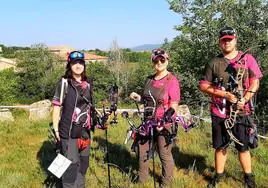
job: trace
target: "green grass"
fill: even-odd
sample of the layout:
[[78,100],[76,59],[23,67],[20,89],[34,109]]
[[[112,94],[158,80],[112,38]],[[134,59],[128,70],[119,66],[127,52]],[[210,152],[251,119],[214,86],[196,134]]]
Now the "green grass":
[[[7,122],[1,123],[0,130],[0,188],[13,187],[31,187],[36,188],[43,187],[42,182],[47,178],[46,169],[55,156],[53,146],[48,139],[48,124],[51,120],[32,122],[27,119],[28,115],[26,112],[14,112],[15,116],[15,122],[9,123]],[[210,125],[205,125],[192,129],[190,132],[186,133],[180,128],[177,138],[176,145],[173,150],[173,155],[175,160],[174,179],[172,187],[206,187],[208,179],[214,171],[214,151],[211,146],[211,129]],[[112,187],[129,187],[127,188],[153,187],[153,179],[151,176],[146,183],[142,185],[132,183],[131,179],[135,178],[137,174],[137,159],[134,153],[130,153],[130,143],[126,145],[123,144],[127,127],[126,121],[119,118],[119,124],[115,126],[110,126],[108,130],[109,154],[111,165],[111,173]],[[96,130],[92,142],[92,149],[90,155],[90,167],[87,173],[87,187],[108,187],[107,166],[105,156],[105,132],[101,130]],[[258,187],[268,187],[268,142],[262,140],[258,148],[252,151],[253,169]],[[227,176],[219,187],[243,187],[243,175],[235,149],[231,146],[227,163],[226,170]],[[156,159],[156,176],[161,176],[161,166],[158,156]],[[152,169],[152,161],[150,167],[150,172]]]

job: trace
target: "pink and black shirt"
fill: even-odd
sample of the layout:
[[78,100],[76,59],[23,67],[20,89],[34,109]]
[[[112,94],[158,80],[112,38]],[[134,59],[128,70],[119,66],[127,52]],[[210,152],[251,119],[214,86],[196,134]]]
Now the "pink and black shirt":
[[[74,80],[70,79],[68,79],[68,84],[67,88],[64,88],[64,91],[61,91],[61,90],[62,81],[61,80],[57,83],[54,96],[52,102],[53,106],[62,106],[62,111],[59,124],[59,131],[61,138],[66,138],[67,140],[70,136],[70,133],[71,129],[74,124],[81,124],[89,130],[91,126],[90,121],[90,108],[89,103],[91,103],[91,99],[89,89],[89,85],[85,80],[80,83]],[[60,102],[60,98],[61,92],[65,92],[64,93],[64,97],[61,105]]]
[[[200,82],[200,84],[205,83],[211,84],[216,88],[225,90],[230,92],[230,86],[233,80],[230,75],[232,75],[235,79],[236,71],[239,67],[239,64],[237,64],[237,60],[239,59],[243,52],[239,52],[237,56],[233,59],[227,59],[220,55],[210,61],[206,68],[204,78]],[[259,67],[254,57],[250,54],[246,54],[242,59],[245,63],[245,72],[243,76],[243,84],[244,94],[247,92],[252,80],[260,79],[263,76]],[[227,118],[230,106],[231,105],[227,103],[226,106],[223,102],[224,98],[212,96],[211,110],[212,114],[222,118]],[[250,107],[248,102],[245,106],[245,112],[246,114],[250,113]],[[223,85],[219,86],[214,80],[223,80]],[[226,113],[222,114],[222,108],[226,108]]]

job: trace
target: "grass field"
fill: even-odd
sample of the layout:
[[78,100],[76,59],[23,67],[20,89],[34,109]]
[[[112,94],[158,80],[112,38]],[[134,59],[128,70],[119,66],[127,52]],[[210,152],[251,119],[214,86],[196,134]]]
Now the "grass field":
[[[48,127],[49,119],[36,122],[29,122],[27,112],[15,112],[15,122],[10,123],[6,122],[2,122],[0,128],[0,188],[7,188],[15,187],[22,188],[35,188],[44,187],[43,183],[47,176],[46,169],[55,156],[53,146],[48,139]],[[186,133],[180,128],[176,143],[173,150],[173,154],[175,162],[174,179],[172,187],[206,187],[207,182],[214,170],[214,151],[211,147],[211,128],[209,124],[204,124]],[[149,178],[147,183],[143,185],[132,183],[131,179],[135,178],[137,174],[137,159],[134,153],[130,153],[130,143],[126,145],[123,144],[127,128],[126,121],[119,118],[119,124],[108,129],[108,133],[109,151],[111,167],[111,173],[112,187],[133,188],[144,187],[153,187],[153,177]],[[92,149],[90,155],[90,167],[87,174],[87,187],[108,187],[107,166],[105,158],[105,132],[101,130],[96,130],[92,142]],[[268,187],[268,141],[261,140],[258,148],[252,151],[253,167],[258,187]],[[230,147],[226,170],[226,177],[219,187],[235,187],[243,187],[243,175],[236,153],[233,146]],[[156,177],[159,177],[161,173],[161,165],[157,156],[156,161]],[[150,173],[152,170],[152,162],[150,168]]]

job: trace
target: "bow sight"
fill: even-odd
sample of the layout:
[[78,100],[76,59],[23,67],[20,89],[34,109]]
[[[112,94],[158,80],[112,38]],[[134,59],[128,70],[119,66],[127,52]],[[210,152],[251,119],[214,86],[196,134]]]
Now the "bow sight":
[[116,124],[118,123],[116,111],[117,111],[118,95],[118,86],[115,84],[114,84],[111,89],[110,100],[111,105],[110,108],[110,113],[113,113],[114,115],[114,117],[110,122],[111,125]]
[[99,115],[100,113],[98,115],[98,123],[97,127],[102,129],[106,129],[107,127],[107,122],[109,118],[109,116],[113,114],[113,118],[112,119],[109,123],[110,125],[114,125],[118,123],[116,111],[117,111],[118,93],[118,87],[115,83],[111,88],[111,91],[109,96],[110,106],[109,108],[105,108],[106,101],[103,101],[102,104],[102,111],[103,111],[102,115]]

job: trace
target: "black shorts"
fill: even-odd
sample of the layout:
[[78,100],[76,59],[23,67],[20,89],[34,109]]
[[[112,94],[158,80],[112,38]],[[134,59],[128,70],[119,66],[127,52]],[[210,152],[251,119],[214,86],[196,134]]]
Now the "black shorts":
[[[228,147],[231,142],[229,134],[228,134],[224,124],[225,119],[212,115],[212,136],[213,148],[216,149],[223,149]],[[248,126],[247,116],[238,116],[236,125],[232,128],[232,132],[235,137],[242,143],[243,143],[243,146],[235,142],[235,148],[239,151],[245,151],[249,150],[249,137],[248,130],[249,124]]]

